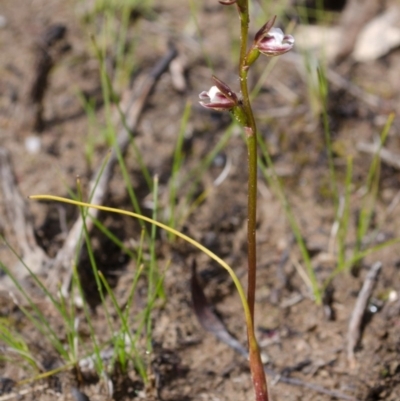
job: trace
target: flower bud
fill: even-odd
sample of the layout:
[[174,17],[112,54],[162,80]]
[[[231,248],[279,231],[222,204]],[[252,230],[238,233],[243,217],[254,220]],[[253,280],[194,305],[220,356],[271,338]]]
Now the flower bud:
[[215,86],[212,86],[208,92],[206,91],[201,92],[199,96],[200,100],[200,104],[204,107],[212,109],[219,111],[230,110],[238,105],[238,98],[236,94],[224,83],[215,77],[213,76]]

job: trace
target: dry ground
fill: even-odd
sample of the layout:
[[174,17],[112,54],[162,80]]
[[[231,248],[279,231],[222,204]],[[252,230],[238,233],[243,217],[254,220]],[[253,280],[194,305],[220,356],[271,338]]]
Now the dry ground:
[[[309,290],[297,271],[295,262],[301,259],[281,203],[260,175],[258,233],[259,249],[256,324],[270,368],[286,377],[299,379],[298,386],[271,379],[271,394],[274,401],[333,400],[332,390],[359,400],[398,400],[400,392],[400,300],[387,301],[387,293],[398,294],[400,290],[400,252],[397,244],[362,259],[357,276],[344,272],[333,280],[331,291],[331,318],[309,298]],[[96,145],[92,165],[88,166],[84,151],[88,138],[88,119],[77,96],[78,89],[98,100],[96,118],[100,126],[104,119],[98,64],[89,50],[89,33],[82,19],[82,2],[55,0],[51,1],[1,0],[0,13],[6,17],[6,25],[0,29],[0,145],[10,152],[20,190],[24,196],[36,193],[66,194],[66,185],[74,187],[77,174],[87,186],[93,168],[108,151],[104,144]],[[203,50],[212,61],[217,76],[237,89],[236,67],[231,61],[235,53],[232,37],[236,37],[237,19],[233,10],[219,6],[216,0],[194,2],[203,39],[202,45],[190,12],[189,1],[155,1],[155,13],[152,18],[139,15],[132,19],[132,31],[136,42],[137,72],[146,72],[167,52],[169,40],[176,42],[181,62],[186,66],[186,88],[182,93],[173,88],[170,72],[165,73],[157,84],[134,135],[150,173],[159,175],[161,206],[165,205],[166,189],[171,170],[171,161],[185,104],[189,99],[193,105],[187,133],[184,169],[188,171],[211,150],[230,123],[229,116],[212,114],[197,105],[197,94],[211,86],[211,72],[204,58]],[[158,380],[158,393],[152,397],[166,400],[249,400],[253,397],[247,363],[242,357],[201,329],[192,311],[189,287],[191,259],[196,258],[206,292],[231,333],[245,344],[245,332],[240,303],[228,276],[205,257],[179,241],[171,246],[162,235],[159,240],[158,255],[163,269],[171,261],[165,277],[166,304],[154,310],[152,371]],[[308,92],[297,62],[289,55],[281,58],[265,82],[254,104],[261,134],[267,143],[313,259],[319,279],[326,277],[335,266],[325,258],[335,214],[329,191],[329,171],[321,121],[311,112]],[[344,183],[346,156],[354,156],[354,184],[351,197],[350,238],[353,233],[372,156],[358,151],[359,142],[372,143],[381,130],[390,111],[397,110],[400,103],[400,52],[398,48],[379,60],[361,64],[349,62],[331,68],[366,93],[374,94],[380,101],[374,106],[350,94],[347,86],[339,88],[331,84],[328,105],[339,182]],[[202,189],[209,189],[208,196],[187,219],[182,230],[202,242],[226,260],[244,281],[246,261],[246,147],[236,131],[201,180]],[[28,154],[24,141],[33,134],[26,99],[35,66],[34,43],[46,27],[55,23],[65,23],[70,50],[61,56],[52,72],[44,103],[44,127],[40,135],[42,146],[40,153]],[[382,271],[373,295],[379,311],[368,314],[356,354],[357,366],[349,367],[346,350],[348,322],[357,296],[370,266],[377,261],[382,261]],[[383,163],[373,224],[380,227],[380,239],[399,237],[399,210],[393,202],[398,195],[400,176],[398,169]],[[92,401],[108,399],[102,382],[78,381],[75,371],[58,375],[54,380],[35,383],[21,399],[44,400],[72,399],[71,386],[79,386]],[[29,202],[40,243],[52,257],[62,243],[62,229],[58,224],[60,211],[55,205]],[[1,316],[15,323],[43,365],[49,368],[57,366],[57,357],[10,300],[6,292],[2,295]],[[100,266],[113,278],[117,297],[122,297],[133,276],[134,265],[113,246],[106,242],[97,248]],[[151,398],[151,391],[144,391],[137,374],[133,370],[127,377],[114,373],[115,400]],[[126,243],[139,238],[140,230],[132,220],[103,216],[106,225]],[[116,169],[105,204],[129,209],[129,201],[120,171]],[[127,163],[132,182],[142,204],[149,198],[132,153],[128,150]],[[6,378],[18,381],[27,375],[12,363],[0,362],[0,374],[5,386]],[[400,154],[399,120],[396,116],[385,145],[394,154]],[[228,177],[218,188],[211,183],[221,172],[226,158],[232,163]],[[1,229],[16,248],[18,243],[3,212],[0,217]],[[104,313],[99,305],[93,317],[100,339],[104,330]],[[5,247],[1,247],[0,260],[11,268],[17,261]],[[51,323],[58,331],[60,322],[47,303],[40,301]],[[259,61],[251,80],[255,83],[267,64],[267,59]],[[69,207],[66,211],[68,225],[77,215]],[[137,305],[145,302],[145,294],[138,291]]]

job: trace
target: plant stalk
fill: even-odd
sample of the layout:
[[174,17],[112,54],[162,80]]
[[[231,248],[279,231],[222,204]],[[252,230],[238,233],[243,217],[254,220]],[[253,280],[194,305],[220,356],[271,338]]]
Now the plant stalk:
[[255,391],[256,401],[269,401],[267,384],[264,370],[254,330],[254,312],[256,281],[256,222],[257,200],[257,132],[256,125],[250,101],[247,79],[248,75],[247,48],[249,20],[249,15],[248,0],[244,0],[237,3],[241,24],[241,36],[240,40],[241,44],[239,70],[240,82],[244,114],[246,115],[245,122],[245,130],[247,142],[248,154],[248,231],[247,235],[248,249],[248,278],[247,299],[251,323],[247,326],[248,338],[250,367],[254,389]]
[[256,280],[256,220],[257,198],[257,151],[256,124],[250,102],[247,79],[248,73],[248,68],[246,55],[247,53],[248,29],[249,24],[248,1],[244,1],[239,9],[241,24],[241,45],[239,71],[243,107],[246,117],[245,128],[248,152],[248,239],[248,282],[247,297],[252,319],[252,323],[254,323],[254,308]]

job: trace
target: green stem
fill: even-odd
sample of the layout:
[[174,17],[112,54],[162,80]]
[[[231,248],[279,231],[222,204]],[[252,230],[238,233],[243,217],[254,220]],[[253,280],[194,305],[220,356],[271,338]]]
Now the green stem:
[[247,299],[251,322],[247,327],[248,333],[249,357],[250,367],[254,389],[255,391],[256,401],[268,401],[269,399],[266,379],[254,330],[254,312],[256,281],[256,221],[257,199],[257,130],[253,112],[251,106],[247,80],[249,67],[247,57],[247,50],[249,19],[248,0],[244,0],[237,3],[241,22],[241,44],[239,70],[240,82],[242,97],[242,105],[245,116],[245,130],[247,139],[248,155],[248,239],[248,280]]
[[248,158],[248,170],[249,174],[248,181],[248,284],[247,297],[253,323],[254,325],[254,311],[256,278],[256,219],[257,197],[257,155],[256,124],[250,102],[247,79],[248,69],[246,54],[247,54],[248,28],[249,24],[248,1],[245,1],[239,9],[241,24],[241,46],[239,72],[243,106],[246,117],[245,131],[247,136]]

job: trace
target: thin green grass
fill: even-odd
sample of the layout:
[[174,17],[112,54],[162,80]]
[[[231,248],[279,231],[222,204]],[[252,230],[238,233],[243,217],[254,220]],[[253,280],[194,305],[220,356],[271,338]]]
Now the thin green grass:
[[[151,352],[152,321],[151,317],[156,301],[159,297],[166,298],[163,289],[163,275],[158,270],[156,241],[158,235],[154,225],[148,234],[144,225],[136,253],[132,252],[107,228],[97,219],[93,219],[96,227],[125,253],[132,259],[136,259],[137,271],[133,279],[126,305],[121,310],[113,291],[98,268],[86,222],[87,217],[92,218],[84,207],[80,212],[84,225],[78,243],[68,297],[59,290],[59,298],[50,293],[38,277],[25,265],[26,270],[47,300],[57,312],[63,323],[62,336],[52,327],[52,323],[30,297],[9,269],[0,262],[0,266],[5,273],[9,275],[25,303],[17,304],[30,323],[51,345],[64,362],[64,368],[78,365],[79,360],[90,355],[100,378],[109,369],[102,358],[101,352],[105,345],[111,344],[115,352],[114,362],[118,362],[125,372],[133,365],[145,382],[147,378],[147,368],[145,358],[136,348],[138,339],[145,335],[147,347]],[[113,89],[133,73],[134,64],[129,66],[129,60],[133,59],[134,46],[130,46],[132,52],[126,53],[126,45],[131,14],[135,7],[149,7],[152,1],[127,1],[97,3],[96,7],[105,8],[103,16],[104,26],[100,29],[99,36],[92,36],[92,42],[99,64],[104,106],[105,124],[104,132],[107,143],[114,148],[118,156],[119,166],[134,210],[141,213],[141,209],[126,164],[117,144],[117,132],[113,118],[112,108],[116,108],[126,129],[126,122],[118,104],[119,94]],[[106,321],[106,332],[98,333],[92,312],[85,300],[85,289],[76,269],[82,241],[84,241]],[[92,169],[95,149],[94,130],[101,130],[100,124],[96,121],[94,100],[84,100],[80,95],[89,123],[89,134],[87,139],[85,153],[88,166]],[[29,351],[28,345],[20,338],[12,336],[11,330],[0,324],[0,341],[4,343],[31,366],[39,369]],[[148,299],[145,311],[134,320],[138,322],[138,331],[132,331],[132,311],[135,291],[140,277],[146,277],[148,284]],[[157,192],[158,186],[154,185],[133,137],[131,137],[131,144],[144,179],[153,194],[156,207],[158,197]],[[110,37],[112,42],[116,43],[116,65],[111,77],[106,65],[106,55],[110,45]],[[84,341],[79,331],[79,323],[82,319],[83,312],[83,318],[89,329],[90,341]],[[89,199],[91,199],[108,161],[106,156]],[[68,192],[73,199],[82,199],[79,179],[77,193],[68,188]],[[107,296],[118,316],[119,324],[114,323]],[[77,298],[83,300],[81,312],[74,303]],[[149,249],[149,261],[143,260],[144,248]],[[152,216],[157,217],[157,206]],[[117,21],[122,16],[122,25]]]
[[[0,262],[0,267],[12,280],[16,288],[15,302],[27,319],[48,342],[62,359],[67,369],[69,365],[78,367],[78,361],[86,356],[91,354],[97,374],[101,377],[103,373],[109,371],[102,358],[101,351],[105,344],[111,344],[116,353],[118,362],[126,371],[131,361],[143,379],[147,380],[146,368],[143,361],[143,356],[135,349],[139,333],[132,333],[132,325],[130,313],[138,281],[143,272],[142,268],[137,269],[124,310],[119,307],[113,292],[101,272],[96,271],[95,276],[99,293],[101,297],[109,334],[101,333],[103,340],[99,340],[91,310],[86,302],[82,302],[83,313],[90,332],[90,342],[84,341],[79,333],[79,326],[80,314],[75,304],[76,296],[83,300],[85,299],[85,291],[75,266],[73,270],[70,294],[68,298],[59,292],[60,300],[54,298],[37,276],[31,272],[29,268],[25,266],[38,288],[42,291],[44,296],[59,314],[64,326],[64,334],[60,336],[52,327],[52,323],[35,303],[6,266]],[[23,337],[12,334],[11,328],[0,322],[0,342],[6,345],[9,352],[9,359],[16,354],[37,371],[43,370],[37,363],[34,356],[29,350],[29,346]],[[154,302],[161,290],[162,279],[158,278],[154,285],[155,289],[149,299],[147,314],[150,315]],[[109,296],[120,321],[115,327],[105,296],[106,292]],[[23,297],[28,307],[17,301],[17,294]],[[87,245],[90,259],[94,258],[89,241]],[[93,271],[97,266],[92,259]],[[59,339],[65,337],[65,342]]]
[[[118,110],[126,130],[127,129],[125,119],[122,111],[114,100],[117,96],[114,96],[111,87],[111,81],[108,75],[105,63],[105,55],[101,53],[99,48],[94,41],[96,52],[101,68],[101,78],[105,110],[106,125],[108,134],[108,142],[113,147],[116,152],[121,173],[134,210],[141,215],[142,212],[138,198],[132,185],[130,175],[121,151],[118,146],[117,139],[117,133],[111,117],[111,105],[113,104]],[[149,234],[144,224],[141,222],[143,230],[150,252],[150,261],[146,270],[148,285],[148,297],[153,297],[154,283],[158,276],[158,270],[156,258],[156,233],[154,225]],[[149,188],[155,196],[153,213],[157,213],[157,194],[153,192],[158,190],[158,186],[149,180],[149,173],[143,161],[139,151],[132,136],[131,137],[131,144],[133,148],[144,178]],[[147,308],[147,321],[146,326],[147,346],[150,351],[151,347],[151,308]],[[101,291],[100,280],[94,263],[94,259],[91,256],[91,262],[99,291]],[[125,354],[121,351],[119,354],[119,360],[122,366],[126,366]],[[142,363],[137,363],[143,376],[145,372]],[[163,289],[159,289],[158,296],[165,297]],[[115,237],[113,242],[117,242]],[[87,245],[89,250],[89,243]],[[101,296],[103,301],[103,294]]]
[[[333,156],[326,108],[323,107],[324,118],[323,116],[326,145],[330,178],[332,181],[332,198],[335,215],[334,230],[337,234],[338,246],[328,245],[328,250],[334,253],[337,259],[336,267],[325,281],[320,282],[317,277],[298,222],[285,194],[283,185],[275,172],[273,163],[263,140],[259,136],[259,145],[266,164],[259,161],[259,166],[265,179],[280,201],[283,207],[288,221],[295,238],[304,262],[312,293],[317,304],[322,302],[324,292],[332,280],[339,274],[346,271],[348,272],[366,256],[399,242],[400,238],[396,238],[377,245],[365,242],[378,196],[380,163],[379,152],[386,139],[394,118],[394,114],[390,115],[380,137],[379,147],[372,160],[366,181],[366,193],[363,200],[356,230],[356,240],[350,255],[348,249],[350,243],[355,242],[349,236],[350,227],[351,205],[353,169],[353,162],[351,158],[347,159],[346,177],[344,184],[344,196],[339,195],[339,189],[340,183],[337,177]],[[328,95],[325,87],[320,94]]]
[[[16,330],[12,329],[12,325],[10,319],[4,318],[0,318],[0,343],[5,344],[7,347],[2,347],[1,352],[0,360],[7,361],[15,363],[16,359],[11,357],[16,355],[21,358],[24,363],[20,363],[20,364],[24,370],[28,370],[25,365],[28,365],[28,367],[32,368],[35,373],[39,372],[43,368],[40,364],[35,358],[31,352],[28,345],[25,340]],[[8,358],[7,353],[8,353],[12,354]]]
[[97,131],[98,125],[96,120],[95,99],[91,98],[86,99],[80,91],[77,91],[77,95],[84,109],[85,113],[87,117],[88,125],[88,130],[85,142],[85,158],[90,171],[93,171],[94,156],[97,139],[95,132]]
[[[88,324],[91,340],[89,345],[80,339],[77,323],[79,319],[74,301],[77,294],[81,300],[85,300],[85,292],[77,273],[76,267],[73,268],[70,296],[67,298],[59,291],[60,300],[56,299],[47,289],[37,276],[25,265],[26,270],[43,294],[58,312],[64,324],[66,343],[60,340],[58,335],[53,329],[50,322],[35,303],[6,266],[1,264],[1,268],[11,279],[16,287],[16,291],[24,298],[29,308],[19,304],[18,305],[27,318],[48,341],[64,361],[66,366],[77,365],[82,348],[85,355],[93,355],[94,366],[100,378],[107,368],[104,364],[101,355],[102,346],[98,341],[95,326],[92,320],[92,314],[85,301],[82,304],[85,320]],[[122,349],[121,339],[127,337],[128,317],[137,283],[143,269],[139,268],[134,280],[127,303],[123,331],[115,330],[107,304],[104,291],[104,283],[98,271],[88,231],[85,223],[88,213],[86,209],[81,209],[81,215],[84,223],[82,236],[85,240],[87,251],[105,315],[109,332],[108,337],[117,351],[119,364],[126,369],[128,362],[134,360],[134,364],[145,381],[147,376],[141,357],[135,349],[135,341],[130,341],[129,350]],[[23,356],[31,363],[35,360],[24,351],[23,343],[7,341],[10,337],[7,332],[0,327],[0,339],[21,356]],[[99,221],[95,220],[96,226],[124,251],[134,258],[134,254],[124,247],[121,242],[105,227]],[[144,235],[144,230],[141,236],[137,257],[137,264],[141,264]],[[73,198],[81,199],[80,180],[78,180],[78,194]],[[161,292],[158,279],[155,285],[159,295]],[[79,245],[77,250],[76,263],[78,259]],[[151,312],[151,308],[148,308],[148,316]],[[120,309],[116,312],[122,313]],[[13,251],[17,257],[17,253]]]
[[200,162],[185,175],[182,177],[181,184],[181,188],[188,184],[189,185],[186,191],[183,195],[185,199],[183,210],[179,214],[176,219],[177,222],[175,227],[179,229],[181,227],[191,214],[195,212],[200,204],[205,200],[208,195],[208,189],[198,194],[199,186],[204,175],[212,164],[218,154],[228,145],[229,141],[232,136],[237,125],[234,120],[227,128],[212,149],[202,158]]
[[[69,356],[68,352],[65,349],[57,334],[46,317],[20,284],[16,278],[8,268],[0,261],[0,268],[9,276],[16,288],[19,295],[21,295],[28,305],[26,307],[15,298],[15,302],[21,311],[25,316],[33,325],[37,329],[39,333],[43,335],[57,352],[64,360],[68,360]],[[36,282],[45,295],[49,297],[53,303],[54,306],[59,309],[59,312],[62,313],[62,309],[59,308],[59,305],[38,279],[36,275],[32,273],[30,269],[26,266],[25,267],[30,275]],[[24,262],[20,259],[21,263]]]
[[[156,241],[157,227],[152,224],[150,232],[150,257],[148,275],[148,292],[147,297],[146,320],[146,344],[147,352],[152,352],[152,324],[151,315],[152,309],[150,305],[152,306],[153,292],[154,294],[156,282],[159,275],[157,260],[156,247]],[[153,193],[153,204],[152,219],[157,221],[158,211],[158,176],[154,176]]]
[[261,152],[266,161],[266,165],[259,158],[259,167],[265,179],[269,185],[274,191],[281,203],[298,246],[304,262],[309,280],[311,284],[311,291],[317,304],[322,303],[322,294],[312,265],[311,258],[309,254],[298,222],[284,191],[284,186],[275,172],[274,165],[267,149],[266,145],[259,135],[258,141]]
[[[326,63],[320,63],[313,55],[306,53],[304,59],[306,74],[306,82],[311,108],[315,118],[321,118],[325,141],[325,148],[328,158],[328,164],[330,191],[335,218],[332,230],[333,234],[327,250],[337,256],[337,266],[325,282],[319,282],[316,276],[312,262],[303,238],[301,228],[284,192],[284,186],[275,173],[273,164],[263,141],[259,141],[261,151],[266,163],[260,165],[261,171],[281,203],[298,246],[303,260],[313,295],[318,304],[322,302],[323,293],[332,279],[342,272],[349,271],[367,255],[390,244],[397,243],[397,239],[389,241],[385,244],[374,245],[372,240],[368,245],[365,240],[371,225],[371,220],[374,213],[378,194],[379,182],[379,150],[383,146],[393,119],[393,114],[389,117],[381,135],[379,148],[375,154],[366,179],[365,191],[357,224],[355,244],[350,251],[349,244],[354,243],[354,239],[349,236],[351,229],[350,219],[353,193],[353,159],[347,159],[347,164],[344,188],[339,178],[335,162],[327,109],[328,87],[325,70]],[[318,1],[314,16],[320,25],[328,22],[329,17],[323,9],[323,3]],[[309,14],[303,14],[303,19],[308,20]],[[257,84],[253,93],[257,94]],[[303,9],[304,13],[310,10]],[[269,74],[266,68],[265,74]]]
[[195,25],[202,54],[205,60],[210,71],[213,72],[214,70],[212,60],[210,56],[206,50],[205,50],[202,33],[201,32],[200,26],[198,22],[198,15],[199,11],[198,10],[199,4],[198,2],[193,0],[189,0],[190,13],[193,21]]
[[[120,307],[113,291],[101,271],[99,271],[98,274],[111,300],[115,310],[118,316],[121,327],[114,335],[114,350],[118,361],[122,371],[125,374],[128,370],[130,359],[133,357],[135,361],[135,365],[138,369],[140,375],[145,381],[147,378],[146,370],[142,357],[138,352],[135,346],[136,344],[131,329],[131,323],[129,317]],[[138,271],[132,285],[131,291],[134,292],[136,288],[137,283],[143,269],[138,269]]]
[[[180,178],[182,174],[180,171],[183,165],[184,159],[183,148],[184,138],[191,110],[191,103],[187,102],[182,118],[174,153],[172,164],[172,170],[168,185],[169,187],[169,201],[168,210],[169,218],[168,225],[173,228],[177,228],[176,213],[176,207],[179,185]],[[175,240],[171,233],[169,237],[170,241]]]
[[[25,266],[36,285],[55,308],[64,322],[65,341],[61,341],[51,324],[9,270],[0,261],[0,266],[12,279],[18,291],[27,302],[28,306],[18,305],[26,317],[48,341],[65,362],[65,366],[76,366],[83,356],[92,355],[98,377],[110,370],[100,354],[105,345],[113,345],[114,355],[111,365],[118,363],[125,374],[133,365],[145,383],[148,379],[146,353],[152,353],[152,314],[158,299],[166,299],[163,288],[164,272],[160,272],[158,264],[157,239],[157,225],[153,222],[150,229],[143,222],[139,245],[135,252],[131,250],[115,235],[97,219],[93,219],[94,224],[105,236],[132,259],[136,259],[136,271],[131,284],[126,305],[121,306],[113,290],[98,267],[87,226],[84,224],[82,235],[86,248],[107,324],[107,333],[103,333],[100,340],[92,312],[85,301],[80,312],[74,303],[76,295],[85,300],[85,289],[77,271],[78,249],[73,268],[70,297],[60,294],[60,299],[49,293],[44,284]],[[353,192],[353,160],[348,157],[343,195],[335,166],[326,106],[328,91],[324,71],[320,68],[318,84],[313,96],[320,101],[319,111],[322,115],[334,209],[337,226],[337,247],[331,246],[337,257],[337,267],[326,281],[320,282],[317,277],[296,216],[286,196],[284,184],[275,173],[274,166],[265,144],[259,136],[260,147],[266,163],[259,159],[259,167],[264,177],[280,201],[300,250],[315,300],[318,304],[322,303],[323,294],[329,282],[340,273],[348,271],[358,262],[368,255],[392,244],[399,243],[400,239],[394,239],[383,244],[365,243],[365,238],[369,232],[378,194],[379,176],[379,154],[375,154],[367,178],[366,191],[356,232],[356,245],[349,254],[351,203]],[[93,39],[96,56],[100,64],[105,116],[105,130],[107,143],[117,152],[120,170],[133,208],[137,214],[142,215],[140,204],[132,184],[127,165],[117,143],[117,131],[112,116],[112,108],[118,108],[122,122],[126,124],[122,111],[118,107],[119,94],[115,90],[119,82],[124,82],[133,70],[126,65],[134,52],[127,56],[125,52],[130,12],[138,5],[138,1],[104,1],[97,1],[97,8],[107,10],[101,45],[98,37]],[[236,123],[232,123],[208,154],[187,175],[182,172],[184,166],[183,141],[191,110],[188,102],[182,116],[181,125],[174,151],[171,177],[169,181],[168,221],[170,241],[179,234],[172,229],[179,229],[190,214],[194,212],[207,195],[207,190],[196,196],[202,178],[218,153],[224,149],[232,135]],[[28,365],[36,370],[40,369],[23,338],[13,335],[12,331],[0,322],[0,340],[14,350]],[[131,143],[135,157],[153,200],[152,219],[156,220],[161,213],[159,209],[158,178],[152,179],[132,135]],[[132,320],[134,297],[140,277],[147,281],[147,297],[145,309]],[[116,65],[112,78],[106,66],[106,53],[109,41],[108,34],[116,41]],[[270,73],[275,64],[275,60],[267,65],[252,93],[252,97],[256,98],[265,79]],[[86,341],[80,336],[78,322],[82,314],[89,328],[90,342]],[[95,127],[94,104],[88,100],[84,105],[90,126]],[[89,166],[93,164],[94,144],[91,134],[88,138],[86,154]],[[380,147],[384,143],[394,116],[388,119],[381,137]],[[195,2],[190,1],[191,12],[199,33],[197,19],[198,7]],[[177,196],[185,197],[185,209],[175,210]],[[92,218],[86,207],[81,206],[81,216],[85,223],[87,217]],[[83,199],[78,181],[78,194],[69,192],[75,200]],[[146,352],[141,352],[138,343],[143,338],[146,345]],[[120,31],[116,27],[117,13],[122,19]],[[118,318],[115,323],[113,311]],[[211,63],[203,49],[206,59]]]
[[336,177],[336,173],[334,163],[332,144],[330,127],[329,126],[329,120],[327,111],[328,89],[328,83],[325,74],[325,70],[320,67],[317,70],[318,79],[319,97],[319,102],[321,106],[322,110],[322,116],[323,128],[325,140],[325,147],[328,155],[329,177],[334,204],[335,209],[338,210],[339,206],[339,197],[338,182]]

